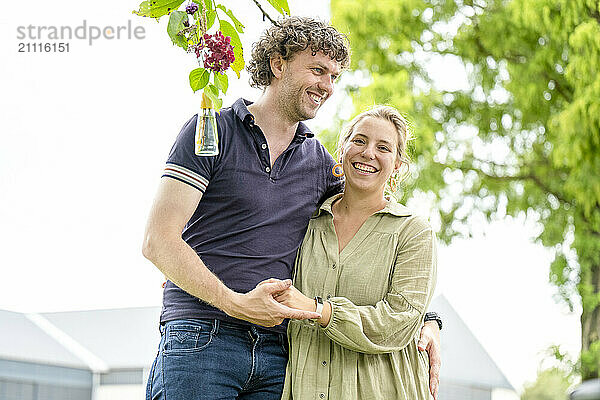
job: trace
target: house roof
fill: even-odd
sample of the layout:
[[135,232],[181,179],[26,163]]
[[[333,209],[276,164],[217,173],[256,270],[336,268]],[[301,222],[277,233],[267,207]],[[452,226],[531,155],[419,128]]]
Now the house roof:
[[443,329],[441,333],[442,349],[442,367],[440,373],[441,385],[445,381],[480,387],[502,388],[511,390],[515,390],[499,368],[465,323],[442,294],[433,299],[429,309],[438,313],[443,321]]
[[45,318],[104,362],[109,369],[142,368],[150,366],[157,352],[160,335],[158,328],[159,324],[160,307],[142,307],[140,308],[131,308],[100,310],[48,313],[40,314]]
[[0,310],[0,358],[4,359],[56,365],[80,368],[87,368],[86,363],[74,354],[62,344],[51,336],[34,322],[25,314]]

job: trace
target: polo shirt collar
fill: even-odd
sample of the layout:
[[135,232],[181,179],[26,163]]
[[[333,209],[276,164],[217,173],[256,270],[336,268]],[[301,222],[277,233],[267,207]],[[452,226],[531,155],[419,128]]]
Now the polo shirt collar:
[[[254,118],[252,114],[248,110],[247,106],[251,105],[253,102],[247,100],[242,98],[240,98],[233,103],[232,107],[235,113],[241,121],[242,121],[247,125],[254,122]],[[307,138],[311,138],[315,136],[303,122],[299,122],[297,129],[295,133],[295,140],[299,140],[303,141]]]
[[[399,217],[407,217],[413,215],[410,209],[403,205],[399,203],[392,197],[391,197],[386,206],[381,210],[374,214],[390,214]],[[332,203],[344,195],[342,192],[331,197],[324,202],[315,213],[312,217],[317,217],[325,211],[332,215],[333,215],[332,208]]]

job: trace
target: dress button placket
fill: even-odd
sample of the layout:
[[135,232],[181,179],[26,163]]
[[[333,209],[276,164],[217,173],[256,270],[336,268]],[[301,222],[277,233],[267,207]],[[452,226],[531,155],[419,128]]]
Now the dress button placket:
[[[337,285],[339,267],[339,253],[337,247],[337,240],[330,240],[335,238],[335,233],[333,225],[333,221],[331,221],[331,231],[326,231],[324,239],[330,244],[326,249],[328,262],[323,267],[323,274],[319,276],[324,279],[321,296],[326,297],[328,301],[332,297],[330,293],[335,293]],[[327,398],[328,392],[331,363],[331,342],[324,332],[320,331],[319,336],[318,356],[322,367],[322,372],[318,373],[315,388],[316,393],[318,393],[318,398],[323,399]],[[333,233],[334,237],[330,237]]]
[[325,278],[324,293],[323,293],[328,301],[336,292],[337,288],[338,275],[339,267],[338,269],[339,264],[339,260],[332,263],[329,268],[325,269],[327,270]]

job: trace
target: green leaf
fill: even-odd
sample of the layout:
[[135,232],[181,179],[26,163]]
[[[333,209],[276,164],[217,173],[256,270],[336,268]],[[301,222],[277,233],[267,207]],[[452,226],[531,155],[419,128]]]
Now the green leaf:
[[243,33],[244,26],[234,15],[232,11],[228,9],[224,6],[218,3],[217,8],[218,8],[225,12],[226,15],[231,19],[234,24],[235,28],[239,33]]
[[223,34],[231,37],[231,45],[233,46],[234,50],[235,61],[231,65],[232,70],[235,72],[238,78],[240,77],[240,72],[244,67],[243,50],[242,46],[241,41],[237,32],[231,24],[224,20],[220,20],[220,29]]
[[145,17],[159,18],[170,13],[178,8],[182,4],[184,0],[147,0],[140,3],[138,11],[133,10],[133,14],[140,16]]
[[214,82],[216,87],[224,94],[225,94],[228,88],[228,78],[226,74],[221,74],[218,73],[214,74]]
[[209,84],[203,91],[204,95],[208,97],[211,101],[214,109],[216,110],[214,111],[219,111],[222,106],[222,99],[218,98],[219,90],[215,85]]
[[190,72],[189,77],[190,86],[194,92],[204,88],[208,84],[210,76],[210,71],[203,68],[197,68]]
[[289,7],[288,2],[287,0],[267,0],[275,9],[275,10],[283,15],[290,15],[290,11]]
[[170,14],[167,28],[167,32],[169,36],[174,44],[183,48],[187,50],[188,46],[187,40],[184,35],[178,35],[179,32],[185,28],[182,22],[188,20],[187,13],[182,11],[175,11]]
[[216,17],[216,11],[214,10],[209,10],[207,13],[207,30],[211,28],[213,25],[215,21]]

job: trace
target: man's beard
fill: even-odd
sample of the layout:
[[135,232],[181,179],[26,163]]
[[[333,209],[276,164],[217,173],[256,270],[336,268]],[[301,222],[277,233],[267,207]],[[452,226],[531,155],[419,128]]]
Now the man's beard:
[[284,112],[287,118],[291,121],[297,122],[311,119],[315,117],[319,107],[314,110],[306,110],[303,104],[304,96],[308,96],[305,91],[300,86],[292,84],[292,79],[286,77],[283,83],[282,94],[280,97],[280,107]]

